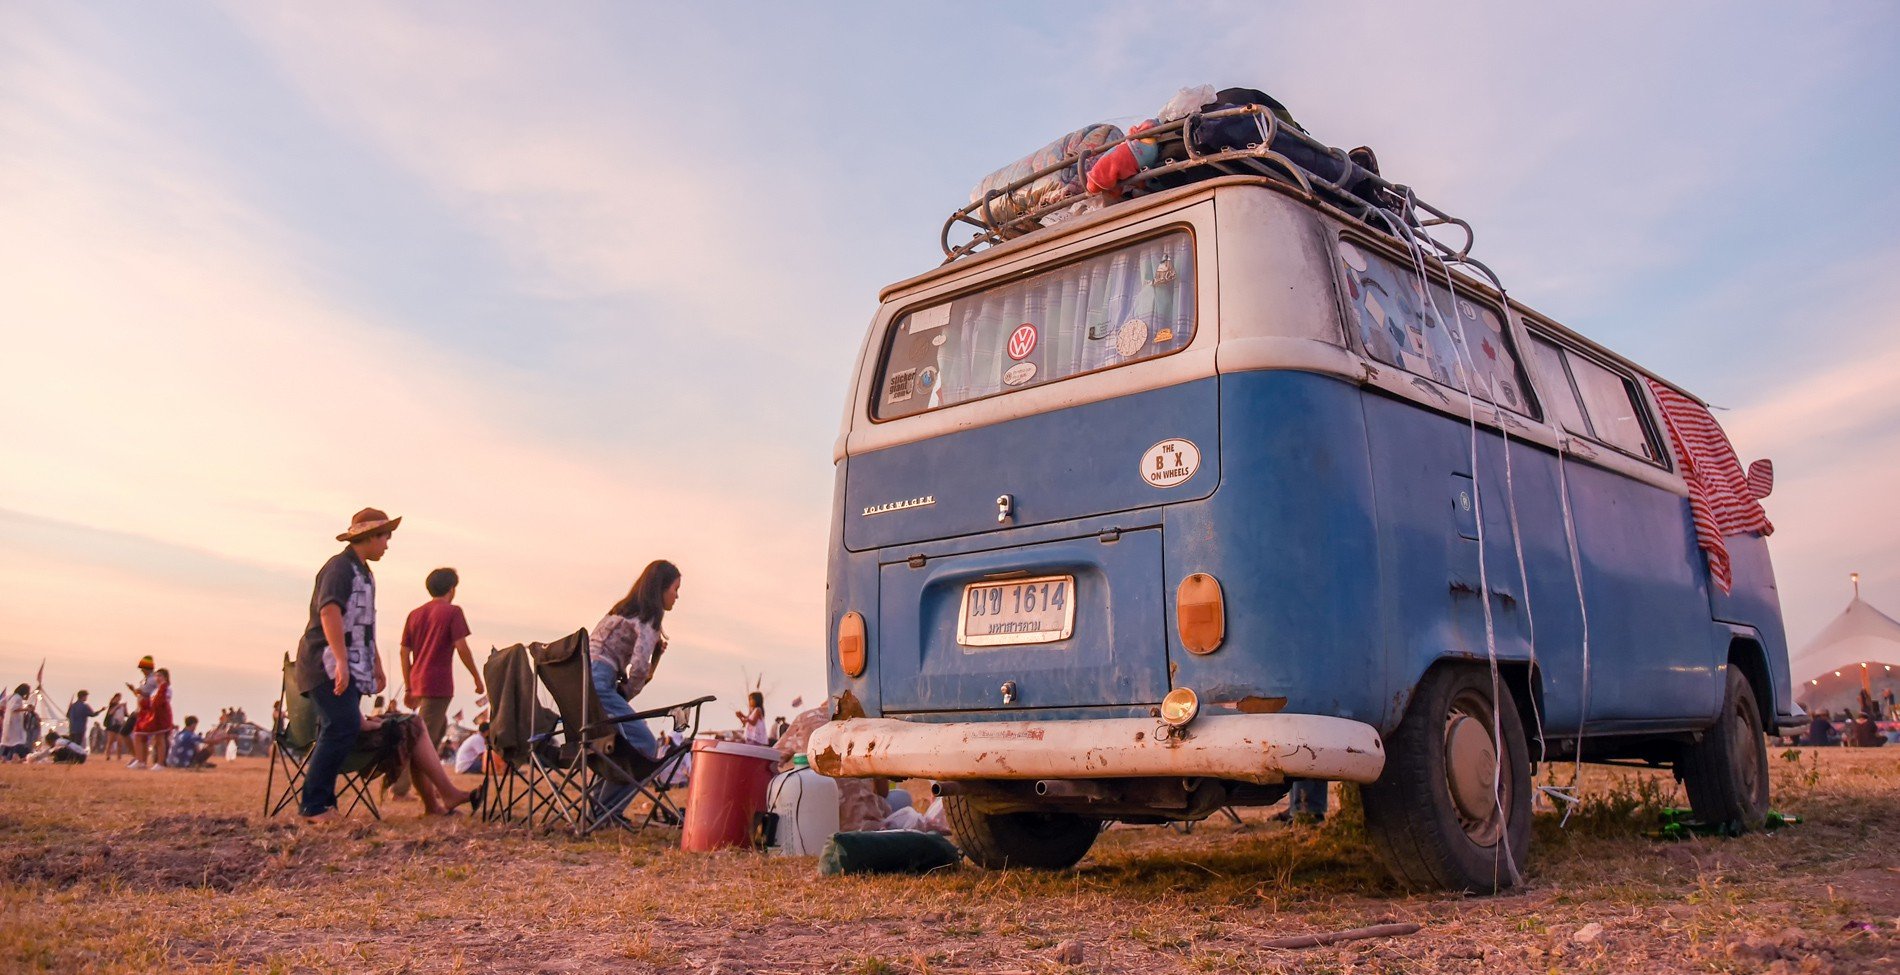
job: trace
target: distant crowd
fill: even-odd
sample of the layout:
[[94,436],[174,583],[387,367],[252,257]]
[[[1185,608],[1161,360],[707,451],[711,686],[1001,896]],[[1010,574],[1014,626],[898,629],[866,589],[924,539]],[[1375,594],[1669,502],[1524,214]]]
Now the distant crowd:
[[139,660],[140,682],[124,684],[128,692],[114,693],[102,709],[92,703],[89,690],[80,690],[65,709],[65,730],[44,727],[34,685],[22,683],[0,699],[0,760],[11,762],[46,762],[60,764],[84,764],[92,755],[102,753],[105,760],[127,759],[128,769],[207,768],[217,746],[233,739],[246,723],[242,709],[224,709],[214,730],[201,732],[198,716],[187,716],[181,724],[173,720],[171,671],[157,667],[150,654]]
[[1867,689],[1860,690],[1858,715],[1853,709],[1842,708],[1837,719],[1825,709],[1813,709],[1809,726],[1805,732],[1790,737],[1790,744],[1814,746],[1881,747],[1891,743],[1900,744],[1900,708],[1893,690],[1889,688],[1878,699]]

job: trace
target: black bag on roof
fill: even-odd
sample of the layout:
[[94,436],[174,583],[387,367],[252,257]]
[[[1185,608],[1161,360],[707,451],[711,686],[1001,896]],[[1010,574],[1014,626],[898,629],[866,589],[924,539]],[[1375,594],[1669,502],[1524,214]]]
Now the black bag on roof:
[[[1375,191],[1377,164],[1369,148],[1354,149],[1354,158],[1327,147],[1310,136],[1282,103],[1259,89],[1229,88],[1217,91],[1216,100],[1201,107],[1202,114],[1253,105],[1266,107],[1280,123],[1269,148],[1312,176],[1337,185],[1370,203],[1380,204]],[[1256,116],[1244,115],[1212,120],[1199,119],[1192,125],[1191,136],[1195,152],[1205,154],[1255,146],[1261,142],[1262,123]],[[1178,142],[1162,147],[1163,163],[1186,158],[1185,148]],[[1183,178],[1167,181],[1172,185],[1182,185],[1194,178],[1181,174]]]

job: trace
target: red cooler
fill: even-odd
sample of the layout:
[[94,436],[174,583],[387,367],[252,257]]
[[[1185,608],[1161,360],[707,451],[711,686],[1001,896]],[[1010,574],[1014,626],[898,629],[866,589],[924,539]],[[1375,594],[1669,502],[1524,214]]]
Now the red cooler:
[[768,786],[782,757],[775,748],[701,737],[693,742],[693,760],[681,846],[684,850],[701,852],[748,845],[754,815],[765,810]]

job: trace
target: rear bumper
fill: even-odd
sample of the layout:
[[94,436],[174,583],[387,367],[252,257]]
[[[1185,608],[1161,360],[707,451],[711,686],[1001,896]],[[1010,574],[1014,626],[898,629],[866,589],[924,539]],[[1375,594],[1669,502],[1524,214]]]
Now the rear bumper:
[[823,774],[836,777],[916,777],[940,780],[1018,780],[1147,777],[1210,777],[1270,785],[1291,777],[1367,782],[1377,780],[1385,761],[1379,732],[1367,724],[1334,716],[1280,714],[1203,714],[1178,737],[1156,737],[1166,726],[1154,718],[942,723],[924,723],[885,718],[858,718],[831,722],[814,731],[808,746],[812,766]]

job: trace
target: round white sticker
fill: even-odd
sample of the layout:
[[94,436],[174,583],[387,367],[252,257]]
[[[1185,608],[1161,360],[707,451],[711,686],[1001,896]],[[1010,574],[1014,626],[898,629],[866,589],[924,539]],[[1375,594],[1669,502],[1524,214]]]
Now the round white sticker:
[[1119,329],[1116,339],[1116,349],[1123,358],[1131,357],[1139,353],[1148,341],[1149,329],[1145,322],[1138,318],[1128,320]]
[[1140,473],[1145,482],[1156,488],[1169,488],[1190,480],[1197,472],[1201,459],[1198,448],[1193,442],[1183,439],[1172,439],[1157,443],[1147,450],[1142,459]]
[[1020,362],[1010,367],[1003,375],[1003,381],[1005,385],[1013,387],[1022,385],[1033,379],[1037,371],[1037,365],[1032,362]]

